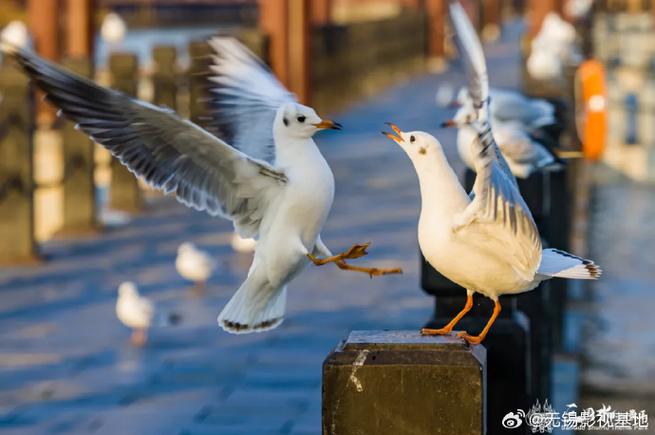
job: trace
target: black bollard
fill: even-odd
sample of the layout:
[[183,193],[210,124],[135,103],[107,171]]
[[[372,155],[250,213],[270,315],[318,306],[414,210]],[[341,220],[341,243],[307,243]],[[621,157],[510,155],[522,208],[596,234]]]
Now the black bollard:
[[[110,206],[112,209],[130,212],[138,212],[142,207],[142,194],[136,178],[127,168],[120,163],[118,159],[113,158],[111,164]],[[133,96],[137,96],[138,86],[138,59],[136,55],[129,53],[115,53],[110,56],[109,62],[109,66],[111,73],[111,87],[126,94]]]
[[353,331],[325,360],[323,366],[322,408],[323,412],[322,434],[327,435],[388,434],[400,435],[441,433],[463,435],[485,435],[486,381],[486,353],[483,346],[470,346],[460,339],[453,337],[421,337],[417,331]]
[[[94,143],[83,133],[75,129],[74,123],[64,120],[61,130],[64,158],[63,197],[63,224],[60,232],[64,234],[92,232],[97,230],[94,173],[95,168],[94,153]],[[69,58],[64,61],[64,66],[76,73],[88,78],[92,76],[92,65],[89,58]]]
[[0,67],[0,94],[2,98],[0,102],[0,241],[0,263],[11,263],[31,261],[36,259],[36,247],[34,237],[34,220],[33,141],[34,117],[29,80],[10,60],[5,59],[5,64]]

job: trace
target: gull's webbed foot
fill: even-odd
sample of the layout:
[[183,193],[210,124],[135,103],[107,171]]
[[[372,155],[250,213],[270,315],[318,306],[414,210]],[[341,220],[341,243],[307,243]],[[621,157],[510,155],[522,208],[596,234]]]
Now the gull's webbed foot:
[[421,328],[420,333],[423,336],[446,335],[447,335],[452,332],[452,327],[448,327],[448,325],[446,326],[438,329],[428,328]]
[[481,334],[477,336],[473,336],[467,333],[462,331],[463,332],[458,332],[456,335],[461,338],[468,342],[470,344],[480,344],[484,339],[486,335],[487,334]]
[[367,249],[371,243],[369,242],[362,244],[353,244],[351,248],[350,248],[344,253],[340,254],[342,259],[356,259],[368,255]]

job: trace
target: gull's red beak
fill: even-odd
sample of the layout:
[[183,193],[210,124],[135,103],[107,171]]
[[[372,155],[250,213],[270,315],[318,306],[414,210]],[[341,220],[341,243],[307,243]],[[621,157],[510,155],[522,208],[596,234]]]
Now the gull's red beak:
[[331,120],[322,120],[321,122],[314,124],[313,125],[318,129],[326,129],[341,130],[342,128],[341,124],[338,123]]
[[440,126],[442,128],[456,127],[457,126],[456,122],[452,119],[446,121],[441,123]]
[[395,134],[382,131],[382,134],[398,143],[404,142],[404,140],[402,137],[402,132],[399,127],[398,128],[395,124],[388,122],[384,123],[389,126],[393,131]]

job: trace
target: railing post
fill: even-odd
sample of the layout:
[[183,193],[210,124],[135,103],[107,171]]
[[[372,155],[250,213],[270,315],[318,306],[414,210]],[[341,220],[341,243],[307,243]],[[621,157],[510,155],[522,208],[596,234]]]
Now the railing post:
[[[135,212],[140,210],[142,206],[142,196],[138,181],[135,176],[131,173],[114,157],[111,162],[110,208],[130,212]],[[113,53],[110,57],[109,62],[109,66],[111,74],[111,87],[122,92],[132,96],[136,96],[138,89],[138,59],[136,55],[129,53]]]
[[322,402],[323,416],[322,435],[388,434],[401,435],[438,433],[465,435],[480,435],[486,433],[486,351],[482,345],[469,346],[463,340],[453,337],[421,337],[417,331],[353,331],[346,340],[327,356],[323,365],[323,389]]
[[156,46],[153,50],[153,58],[155,66],[155,70],[152,78],[154,87],[154,103],[158,105],[163,105],[175,110],[177,107],[177,93],[178,89],[177,82],[177,51],[175,46]]
[[207,114],[208,110],[206,101],[207,97],[209,66],[210,62],[211,48],[205,41],[194,41],[188,44],[188,49],[191,63],[188,71],[189,101],[189,107],[190,119],[194,122],[203,125],[203,119]]
[[425,5],[428,23],[427,37],[428,45],[428,61],[431,66],[437,69],[442,66],[445,58],[445,38],[446,8],[447,2],[444,0],[426,0]]
[[[96,145],[83,133],[76,130],[73,123],[65,120],[61,129],[64,159],[63,194],[63,225],[61,230],[63,234],[93,231],[97,229],[96,216],[96,202],[94,174],[95,169],[94,150]],[[63,65],[71,70],[85,77],[92,77],[92,66],[89,58],[67,58]]]
[[0,104],[0,241],[0,262],[18,262],[35,260],[36,248],[34,236],[34,192],[33,169],[33,111],[29,79],[5,59],[5,64],[0,67],[0,93],[2,97]]

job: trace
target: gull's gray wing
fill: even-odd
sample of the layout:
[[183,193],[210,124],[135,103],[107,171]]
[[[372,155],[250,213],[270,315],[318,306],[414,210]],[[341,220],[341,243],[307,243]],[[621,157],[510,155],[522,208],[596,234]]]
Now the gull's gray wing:
[[248,155],[271,163],[275,162],[275,149],[273,137],[273,123],[277,109],[283,104],[297,101],[295,96],[288,91],[277,79],[268,67],[240,42],[231,37],[215,37],[208,41],[213,50],[210,81],[210,105],[212,117],[211,124],[218,129],[233,146]]
[[475,169],[477,174],[472,191],[472,202],[461,214],[456,217],[453,229],[457,232],[465,229],[483,233],[484,237],[495,241],[490,245],[490,249],[501,249],[514,259],[513,264],[519,274],[527,279],[532,279],[541,259],[541,243],[537,229],[530,211],[521,196],[514,178],[492,135],[491,126],[488,120],[489,90],[485,59],[479,39],[464,10],[458,2],[451,2],[449,10],[460,55],[464,58],[468,76],[469,92],[478,111],[477,119],[472,124],[478,134],[478,140],[474,142],[477,149],[474,159]]
[[60,113],[77,123],[77,127],[106,148],[132,172],[150,185],[167,193],[175,192],[178,200],[190,207],[232,219],[239,231],[254,236],[268,204],[286,181],[285,175],[268,164],[251,158],[189,121],[183,120],[169,109],[154,106],[116,91],[99,86],[27,51],[18,49],[12,53],[26,72],[45,93],[48,100],[60,109]]

